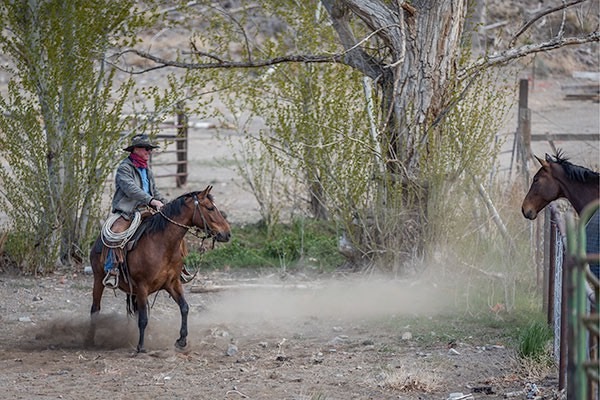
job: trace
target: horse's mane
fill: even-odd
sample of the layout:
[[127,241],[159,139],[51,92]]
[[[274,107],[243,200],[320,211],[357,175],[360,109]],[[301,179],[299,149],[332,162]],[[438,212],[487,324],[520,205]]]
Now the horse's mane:
[[[187,199],[200,193],[199,191],[186,193],[165,204],[161,210],[161,213],[172,219],[180,215]],[[159,213],[158,212],[144,221],[147,223],[146,232],[150,234],[164,231],[170,222]],[[212,195],[209,193],[207,197],[212,201],[213,199]]]
[[594,183],[598,184],[600,179],[600,174],[585,167],[576,165],[570,162],[561,149],[558,149],[555,155],[553,156],[554,158],[553,162],[557,163],[562,166],[564,171],[566,175],[569,180],[578,181],[582,183]]

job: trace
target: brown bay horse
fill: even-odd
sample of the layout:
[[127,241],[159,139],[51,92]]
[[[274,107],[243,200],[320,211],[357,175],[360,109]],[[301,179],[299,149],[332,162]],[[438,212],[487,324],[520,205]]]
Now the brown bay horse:
[[[589,205],[599,200],[600,196],[600,174],[584,167],[572,164],[559,150],[554,157],[546,154],[545,159],[536,158],[541,165],[541,167],[534,176],[531,186],[522,203],[522,213],[525,218],[532,220],[536,218],[539,212],[551,202],[560,198],[566,198],[574,208],[578,215]],[[600,224],[600,212],[596,212],[586,224],[586,253],[591,254],[596,254],[600,252],[599,228]],[[600,274],[600,264],[591,262],[590,269],[597,278]]]
[[[185,235],[192,228],[202,231],[208,236],[219,242],[227,242],[230,238],[230,226],[215,204],[210,193],[212,186],[208,186],[205,190],[185,194],[168,203],[157,213],[145,219],[139,229],[145,229],[134,248],[127,253],[126,264],[127,276],[119,279],[119,289],[127,294],[129,312],[137,312],[139,335],[137,351],[144,352],[144,333],[148,323],[148,299],[151,294],[161,290],[167,291],[179,307],[181,316],[180,336],[175,343],[176,348],[186,348],[188,335],[187,320],[189,307],[185,299],[183,287],[180,278],[183,265],[183,257],[181,245]],[[93,345],[104,286],[102,282],[105,275],[103,260],[101,258],[102,240],[99,236],[90,253],[90,260],[94,276],[93,297],[91,309],[91,324],[88,336],[88,344]]]
[[525,218],[532,220],[536,218],[539,212],[551,202],[560,198],[566,198],[571,204],[579,216],[585,206],[600,198],[600,174],[584,167],[575,165],[568,161],[559,151],[554,157],[546,154],[545,159],[536,158],[541,165],[541,167],[534,176],[531,186],[522,204],[522,212]]

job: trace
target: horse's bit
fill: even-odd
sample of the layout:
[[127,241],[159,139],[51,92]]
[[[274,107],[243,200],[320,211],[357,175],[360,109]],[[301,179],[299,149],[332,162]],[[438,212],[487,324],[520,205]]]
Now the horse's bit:
[[[176,225],[186,229],[188,231],[195,229],[189,233],[199,238],[203,241],[208,238],[215,237],[210,233],[206,219],[202,213],[199,209],[200,208],[199,201],[196,194],[194,194],[194,208],[192,218],[192,223],[193,223],[196,212],[197,209],[203,221],[204,229],[202,230],[195,226],[189,226],[178,222],[165,215],[162,210],[158,210],[158,213],[170,222]],[[202,232],[207,236],[200,237],[199,232]],[[214,240],[213,245],[214,247]]]

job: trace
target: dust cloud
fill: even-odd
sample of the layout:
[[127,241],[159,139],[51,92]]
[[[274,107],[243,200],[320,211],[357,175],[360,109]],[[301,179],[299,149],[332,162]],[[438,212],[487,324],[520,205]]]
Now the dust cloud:
[[215,323],[241,323],[284,322],[314,318],[341,321],[350,321],[398,315],[431,315],[443,310],[447,304],[447,299],[434,285],[427,283],[377,279],[330,281],[294,285],[278,288],[267,285],[263,287],[258,283],[255,288],[232,289],[222,292],[200,317],[203,321]]
[[[236,336],[254,334],[261,336],[268,334],[315,333],[319,330],[329,330],[333,327],[397,316],[430,316],[448,309],[448,297],[432,284],[428,282],[412,282],[389,279],[368,279],[327,280],[293,283],[256,282],[249,285],[229,285],[227,289],[214,293],[195,293],[186,287],[186,297],[190,305],[189,320],[189,340],[193,343],[206,342],[206,338],[217,336],[222,332]],[[94,345],[90,347],[86,340],[90,325],[89,315],[82,306],[82,313],[66,318],[53,318],[30,329],[25,336],[31,339],[20,343],[22,348],[37,349],[88,349],[121,351],[126,348],[134,352],[138,338],[137,319],[127,316],[121,297],[105,296],[102,300],[116,305],[112,312],[102,312],[98,318]],[[171,348],[179,333],[180,319],[178,307],[166,293],[160,292],[149,313],[149,322],[145,336],[147,349]]]
[[87,342],[87,337],[90,327],[90,315],[75,315],[69,318],[65,317],[52,318],[27,329],[20,343],[20,347],[25,350],[82,349],[90,348],[105,350],[123,349],[128,347],[135,349],[138,337],[137,323],[133,318],[128,318],[124,310],[123,314],[110,313],[100,314],[97,323],[97,328],[93,345]]

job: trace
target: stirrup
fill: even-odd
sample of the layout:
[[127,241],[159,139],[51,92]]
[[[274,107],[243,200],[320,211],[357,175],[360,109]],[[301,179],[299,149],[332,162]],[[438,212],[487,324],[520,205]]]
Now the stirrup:
[[189,273],[184,265],[180,274],[180,279],[183,284],[185,284],[191,282],[195,277],[197,273],[197,272],[193,274],[193,275]]
[[109,270],[106,275],[102,282],[105,287],[111,289],[117,289],[119,285],[119,272],[117,268],[113,269],[115,270]]

